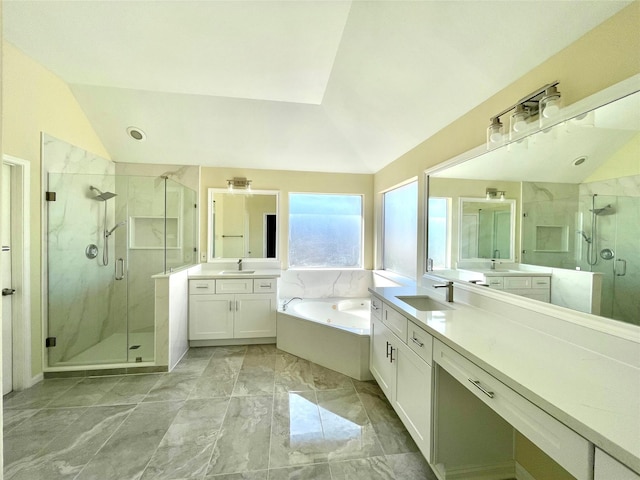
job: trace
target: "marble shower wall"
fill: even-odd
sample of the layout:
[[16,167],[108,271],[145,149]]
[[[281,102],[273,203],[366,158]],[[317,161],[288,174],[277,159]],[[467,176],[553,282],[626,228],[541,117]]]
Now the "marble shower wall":
[[[48,191],[57,192],[56,202],[48,202],[44,208],[45,227],[44,240],[47,250],[45,269],[47,281],[48,336],[56,336],[57,346],[49,349],[49,365],[67,361],[74,356],[100,341],[108,328],[113,296],[113,266],[102,267],[104,203],[94,199],[96,193],[89,190],[92,185],[104,191],[114,191],[114,163],[44,133],[42,138],[43,172],[43,183]],[[93,259],[86,258],[85,251],[88,244],[96,244],[99,248],[98,256]],[[107,216],[113,222],[115,205],[113,198],[107,204]],[[126,345],[121,354],[126,360]]]
[[361,297],[369,297],[368,287],[372,285],[373,280],[371,271],[367,270],[287,270],[282,272],[279,288],[279,295],[282,300],[294,297],[313,298],[348,297],[352,298]]
[[522,263],[552,267],[573,269],[576,265],[576,217],[578,209],[578,185],[572,184],[533,182],[522,182],[522,212],[524,216],[522,220]]

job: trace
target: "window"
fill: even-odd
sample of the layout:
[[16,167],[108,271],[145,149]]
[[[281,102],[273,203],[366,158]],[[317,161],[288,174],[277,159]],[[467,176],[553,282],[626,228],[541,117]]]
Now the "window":
[[417,260],[417,217],[418,195],[418,185],[416,181],[384,193],[383,246],[383,268],[398,274],[412,278],[416,278],[417,274],[416,268]]
[[362,266],[363,222],[362,195],[312,194],[289,194],[289,266],[293,267],[358,268]]
[[448,256],[448,214],[449,198],[430,197],[428,201],[428,255],[433,261],[433,269],[446,269]]

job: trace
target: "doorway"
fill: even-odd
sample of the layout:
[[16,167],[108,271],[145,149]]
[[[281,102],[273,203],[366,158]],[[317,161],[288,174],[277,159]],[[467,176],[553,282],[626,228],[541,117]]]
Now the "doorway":
[[31,326],[30,303],[30,227],[29,222],[30,196],[30,163],[4,154],[2,165],[1,233],[2,261],[1,285],[3,292],[2,304],[3,352],[3,394],[30,387],[34,382],[31,372]]

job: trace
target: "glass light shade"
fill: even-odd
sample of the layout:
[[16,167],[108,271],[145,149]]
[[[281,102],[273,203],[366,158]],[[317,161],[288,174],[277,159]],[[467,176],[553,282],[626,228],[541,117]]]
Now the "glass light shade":
[[512,115],[511,120],[511,129],[515,132],[523,132],[527,125],[527,115],[524,111],[522,112],[517,112]]
[[487,129],[487,140],[486,138],[487,149],[495,148],[499,146],[503,143],[504,137],[503,130],[503,126],[499,119],[492,119],[492,123]]

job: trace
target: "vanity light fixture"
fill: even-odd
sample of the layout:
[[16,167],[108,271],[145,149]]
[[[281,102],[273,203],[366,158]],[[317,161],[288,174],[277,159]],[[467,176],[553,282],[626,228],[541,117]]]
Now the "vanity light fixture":
[[227,187],[230,192],[236,189],[243,189],[251,192],[251,180],[249,180],[245,177],[233,177],[233,179],[227,180]]
[[516,140],[524,135],[534,117],[538,116],[541,128],[546,127],[550,119],[557,115],[561,107],[561,94],[557,89],[558,81],[548,84],[532,92],[517,102],[494,116],[490,117],[490,125],[487,130],[487,150],[491,150],[503,144],[505,137],[503,130],[503,125],[500,118],[509,112],[513,112],[509,117],[509,140]]
[[495,188],[490,187],[486,188],[486,194],[485,196],[486,200],[499,199],[500,201],[504,201],[505,197],[506,191],[499,191]]

